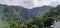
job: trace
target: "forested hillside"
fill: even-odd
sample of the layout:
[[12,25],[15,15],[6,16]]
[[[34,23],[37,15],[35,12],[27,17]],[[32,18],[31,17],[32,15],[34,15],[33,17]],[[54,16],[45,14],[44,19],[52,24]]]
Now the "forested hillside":
[[4,13],[8,11],[9,7],[10,8],[14,10],[16,10],[16,12],[18,12],[20,16],[21,16],[26,19],[31,18],[33,16],[35,16],[39,14],[39,15],[43,15],[45,13],[51,8],[53,8],[51,6],[47,6],[37,7],[32,9],[28,9],[20,6],[13,6],[1,5],[0,3],[0,6],[2,6],[4,10],[3,9]]
[[[0,25],[0,28],[45,28],[45,27],[50,28],[51,25],[51,26],[55,18],[56,17],[60,15],[60,5],[57,6],[57,7],[52,8],[48,6],[48,7],[44,6],[40,8],[37,7],[37,8],[30,9],[30,13],[29,13],[29,10],[25,8],[17,6],[15,7],[15,6],[0,5],[0,23],[1,25]],[[39,12],[43,12],[44,11],[44,14],[42,15],[41,14],[43,14],[41,13],[41,14]],[[29,17],[27,20],[26,17]],[[32,17],[30,18],[29,15]],[[31,15],[34,15],[34,16],[31,16]],[[35,11],[37,11],[36,13]],[[25,18],[23,18],[24,16]],[[30,14],[31,13],[31,15]],[[32,13],[34,13],[32,14]],[[27,16],[25,17],[25,16]],[[35,10],[34,10],[35,9]],[[49,10],[49,11],[48,10]],[[36,14],[37,13],[37,14]],[[3,26],[3,27],[2,27]]]
[[2,18],[4,15],[3,10],[4,12],[4,6],[0,5],[0,28],[10,28],[9,24],[7,24],[9,23],[2,19],[4,18]]

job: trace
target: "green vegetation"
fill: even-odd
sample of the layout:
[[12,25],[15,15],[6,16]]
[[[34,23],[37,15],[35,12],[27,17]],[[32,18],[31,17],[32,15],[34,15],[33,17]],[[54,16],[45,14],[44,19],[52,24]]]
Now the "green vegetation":
[[0,28],[46,28],[44,27],[49,28],[51,28],[49,27],[53,24],[50,24],[54,21],[55,17],[59,16],[60,14],[60,6],[58,6],[55,8],[51,8],[49,12],[47,12],[42,16],[40,15],[34,16],[31,18],[27,19],[23,21],[21,20],[23,19],[16,10],[17,9],[15,9],[11,7],[4,8],[3,6],[0,6]]

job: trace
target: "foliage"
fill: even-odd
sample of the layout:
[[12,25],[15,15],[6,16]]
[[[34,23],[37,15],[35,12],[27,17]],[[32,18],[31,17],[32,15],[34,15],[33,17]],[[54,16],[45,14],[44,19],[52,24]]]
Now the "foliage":
[[[0,18],[1,20],[0,20],[0,24],[3,24],[4,26],[3,28],[5,28],[5,24],[7,27],[9,27],[9,28],[45,28],[45,27],[50,27],[52,25],[52,23],[54,21],[55,17],[56,17],[60,15],[60,6],[57,6],[58,7],[52,8],[50,10],[50,11],[45,13],[44,15],[37,15],[37,16],[33,16],[33,17],[25,20],[20,16],[20,13],[16,11],[16,9],[11,7],[6,7],[5,5],[4,7],[0,6],[0,10],[1,12],[0,12],[1,14],[0,14]],[[2,10],[5,10],[2,12]],[[4,20],[5,22],[2,22]],[[5,8],[4,7],[5,7]],[[23,20],[24,20],[24,21]]]
[[32,27],[30,28],[38,28],[38,26],[36,25],[32,25]]

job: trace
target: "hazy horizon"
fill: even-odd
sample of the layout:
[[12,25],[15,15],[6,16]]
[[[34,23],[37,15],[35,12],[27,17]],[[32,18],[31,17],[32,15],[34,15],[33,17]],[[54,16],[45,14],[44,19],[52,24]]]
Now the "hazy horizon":
[[12,6],[10,5],[17,6],[21,6],[25,8],[29,8],[28,9],[30,8],[39,7],[46,5],[51,6],[55,6],[60,5],[60,0],[0,0],[0,4],[4,4],[8,5]]

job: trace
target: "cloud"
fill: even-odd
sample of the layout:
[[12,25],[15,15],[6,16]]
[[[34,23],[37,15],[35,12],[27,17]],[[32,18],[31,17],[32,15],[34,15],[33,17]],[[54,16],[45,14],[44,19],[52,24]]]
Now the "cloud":
[[60,0],[56,1],[54,1],[49,4],[51,6],[55,6],[60,5]]
[[[4,4],[17,6],[21,6],[27,8],[29,8],[40,7],[44,5],[52,5],[53,6],[54,4],[54,7],[56,3],[57,5],[60,4],[60,0],[0,0],[0,4]],[[59,2],[59,3],[58,4],[58,2]]]

